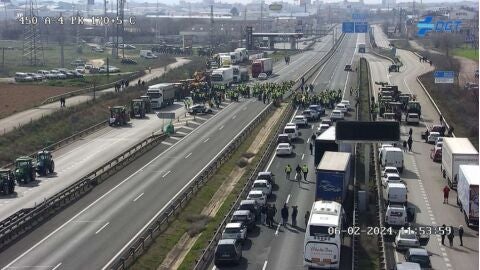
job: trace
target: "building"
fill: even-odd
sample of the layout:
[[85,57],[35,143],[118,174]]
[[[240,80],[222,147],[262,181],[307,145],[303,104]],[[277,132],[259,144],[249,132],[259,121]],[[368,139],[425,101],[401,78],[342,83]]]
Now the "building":
[[396,0],[382,0],[382,6],[385,7],[392,7],[396,5]]

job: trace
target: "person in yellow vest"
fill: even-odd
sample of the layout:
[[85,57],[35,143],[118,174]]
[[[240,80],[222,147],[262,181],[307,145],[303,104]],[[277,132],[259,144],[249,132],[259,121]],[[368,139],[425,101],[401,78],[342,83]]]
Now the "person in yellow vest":
[[285,168],[286,178],[286,180],[290,180],[290,176],[292,169],[290,165],[291,164],[287,164]]
[[305,163],[302,167],[302,171],[304,176],[305,181],[308,182],[307,177],[308,171],[308,167]]

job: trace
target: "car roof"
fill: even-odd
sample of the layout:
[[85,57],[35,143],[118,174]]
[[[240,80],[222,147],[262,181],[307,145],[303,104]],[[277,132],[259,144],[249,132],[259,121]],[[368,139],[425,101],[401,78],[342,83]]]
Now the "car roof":
[[404,210],[406,209],[404,205],[402,204],[390,204],[386,207],[388,208],[398,210]]
[[288,134],[284,133],[280,134],[279,133],[278,137],[288,137]]
[[343,113],[339,110],[332,110],[332,113]]
[[240,205],[252,204],[256,204],[256,201],[254,200],[242,200],[240,203]]
[[393,170],[397,170],[397,168],[392,166],[387,166],[383,169],[387,170],[387,169],[392,170],[395,169]]
[[235,222],[231,223],[227,223],[226,227],[224,228],[240,228],[242,227],[242,223],[238,222]]
[[219,241],[217,245],[231,245],[235,244],[237,240],[235,239],[223,239],[219,240]]
[[254,181],[254,185],[256,183],[264,183],[268,184],[268,180],[260,179],[258,179]]
[[395,173],[388,173],[386,174],[387,178],[390,177],[399,177],[400,178],[399,174]]
[[280,147],[290,147],[290,144],[286,143],[281,143],[277,146]]
[[259,193],[263,195],[263,192],[259,190],[252,190],[248,193],[251,194],[259,194]]
[[296,115],[295,118],[304,118],[304,116],[302,115]]
[[405,188],[406,190],[406,185],[402,183],[388,183],[388,187],[393,188]]
[[408,251],[410,255],[429,256],[428,255],[428,253],[426,249],[422,248],[409,248]]
[[237,210],[232,214],[235,215],[248,215],[250,214],[250,210]]
[[421,268],[419,264],[418,263],[408,262],[401,262],[396,264],[396,270],[421,270]]
[[262,171],[264,172],[260,172],[259,171],[258,176],[263,175],[270,175],[268,176],[272,175],[272,172],[268,171]]

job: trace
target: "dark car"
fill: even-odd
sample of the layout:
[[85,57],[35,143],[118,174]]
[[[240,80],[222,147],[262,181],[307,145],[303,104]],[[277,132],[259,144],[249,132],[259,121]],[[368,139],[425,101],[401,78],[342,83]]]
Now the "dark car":
[[207,108],[206,106],[201,104],[196,104],[198,105],[194,105],[188,110],[189,114],[202,114],[211,113],[213,112],[211,108]]
[[134,64],[134,65],[138,64],[137,61],[134,60],[129,58],[123,58],[121,61],[122,64]]
[[256,201],[254,200],[242,200],[239,205],[238,210],[248,210],[253,213],[254,213],[255,216],[258,216],[260,213],[260,207]]
[[320,105],[316,104],[312,105],[310,105],[309,108],[311,110],[316,110],[319,114],[321,116],[325,114],[325,108]]
[[233,213],[231,220],[232,223],[237,222],[242,222],[247,226],[249,230],[253,229],[256,225],[255,218],[255,214],[249,210],[238,210]]
[[266,171],[262,172],[259,172],[256,180],[268,180],[270,184],[274,185],[273,184],[275,181],[275,176],[272,172]]
[[345,65],[344,71],[352,71],[352,66],[350,64],[346,64],[348,65]]
[[430,256],[427,251],[423,248],[409,248],[407,252],[405,254],[405,261],[409,262],[418,263],[421,267],[423,269],[432,269],[430,258]]
[[289,136],[287,135],[289,134],[279,134],[277,138],[277,144],[282,143],[287,143],[291,144],[291,140]]
[[242,246],[240,240],[236,239],[223,239],[219,241],[215,250],[214,260],[214,264],[218,266],[220,265],[233,263],[235,264],[239,264],[242,257]]

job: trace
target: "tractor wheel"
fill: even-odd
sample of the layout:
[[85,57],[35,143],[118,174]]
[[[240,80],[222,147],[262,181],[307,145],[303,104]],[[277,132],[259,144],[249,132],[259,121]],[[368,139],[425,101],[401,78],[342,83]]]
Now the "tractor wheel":
[[9,185],[9,193],[12,194],[14,193],[14,187],[15,187],[14,183],[13,183]]
[[3,187],[3,191],[5,195],[8,195],[9,193],[9,189],[7,184],[4,184]]
[[34,171],[31,176],[30,181],[31,182],[35,181],[36,177],[36,173]]
[[49,171],[50,174],[54,173],[55,165],[53,161],[52,160]]

